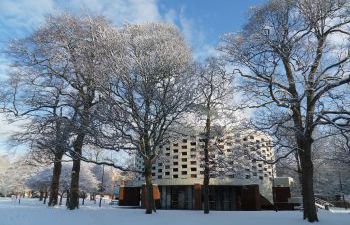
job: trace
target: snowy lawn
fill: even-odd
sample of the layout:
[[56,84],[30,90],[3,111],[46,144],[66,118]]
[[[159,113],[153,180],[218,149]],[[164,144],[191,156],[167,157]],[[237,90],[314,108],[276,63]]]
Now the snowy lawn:
[[[209,215],[205,215],[200,211],[172,210],[158,210],[156,214],[149,215],[145,215],[143,209],[122,208],[109,206],[107,202],[100,208],[88,200],[86,206],[82,206],[79,210],[70,211],[65,209],[65,207],[49,208],[38,201],[38,199],[22,199],[20,206],[10,199],[0,198],[0,225],[107,225],[111,224],[122,225],[194,225],[266,225],[288,225],[309,224],[301,219],[302,215],[300,211],[279,212],[269,211],[256,211],[252,212],[236,211],[212,211]],[[320,221],[319,225],[345,225],[350,224],[350,213],[332,213],[320,209],[319,214]]]

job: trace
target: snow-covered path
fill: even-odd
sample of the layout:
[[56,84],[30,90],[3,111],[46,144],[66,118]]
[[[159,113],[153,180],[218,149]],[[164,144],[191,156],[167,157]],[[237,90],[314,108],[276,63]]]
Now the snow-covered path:
[[[71,211],[64,208],[66,207],[49,208],[41,203],[36,199],[22,199],[21,205],[16,204],[9,199],[0,199],[0,225],[107,225],[111,224],[120,225],[194,225],[282,225],[288,225],[309,224],[301,219],[302,213],[298,211],[288,212],[258,211],[251,212],[235,211],[227,211],[223,212],[213,211],[209,215],[205,215],[200,211],[158,210],[157,214],[145,215],[143,209],[118,208],[114,208],[105,204],[102,208],[88,202],[88,206],[83,206],[78,210]],[[345,225],[350,224],[350,213],[333,213],[326,211],[319,211],[320,224],[317,225]]]

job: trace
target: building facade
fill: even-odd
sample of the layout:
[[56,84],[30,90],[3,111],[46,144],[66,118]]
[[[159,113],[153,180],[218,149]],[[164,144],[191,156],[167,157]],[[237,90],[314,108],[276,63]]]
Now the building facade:
[[[275,177],[275,169],[273,165],[266,163],[266,161],[274,161],[274,154],[271,140],[267,135],[256,132],[246,132],[225,135],[224,137],[213,140],[210,145],[209,152],[211,164],[209,193],[210,199],[210,208],[213,210],[257,210],[271,207],[273,200],[272,189],[273,181]],[[202,135],[196,136],[185,136],[171,140],[165,145],[158,148],[161,153],[153,165],[152,170],[152,174],[154,186],[154,193],[158,208],[169,209],[201,209],[203,195],[202,186],[204,175],[204,139]],[[141,204],[145,192],[144,183],[144,178],[141,174],[136,176],[134,180],[123,187],[120,205],[137,205],[137,193],[140,193]],[[137,169],[143,171],[144,167],[142,158],[138,156],[135,160],[135,165]],[[128,193],[132,193],[133,197],[126,197]],[[127,203],[131,198],[135,198],[133,204],[132,201]]]

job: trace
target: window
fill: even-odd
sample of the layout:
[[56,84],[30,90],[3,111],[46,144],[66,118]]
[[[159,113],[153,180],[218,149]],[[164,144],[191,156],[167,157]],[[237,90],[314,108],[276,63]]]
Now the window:
[[254,139],[254,135],[253,137],[252,135],[248,138],[253,139]]
[[172,145],[177,147],[178,145],[178,143],[175,143]]
[[178,165],[178,162],[173,162],[173,165]]
[[183,139],[182,141],[183,143],[187,143],[187,139]]
[[174,149],[173,151],[174,153],[178,153],[178,149]]
[[162,177],[162,175],[158,175],[158,179],[161,179]]
[[192,165],[196,165],[196,161],[191,161],[190,164]]
[[182,168],[187,168],[187,165],[182,165]]
[[173,168],[173,172],[178,172],[178,168]]
[[170,169],[170,167],[171,166],[167,165],[166,164],[165,169]]
[[170,156],[170,153],[167,153],[164,155],[169,156]]
[[187,155],[187,152],[182,152],[182,155]]
[[195,148],[191,148],[190,150],[191,152],[195,152],[197,150]]
[[196,142],[191,142],[191,146],[195,146],[196,144]]
[[174,159],[178,159],[178,155],[174,155],[173,158]]
[[191,174],[191,178],[197,178],[197,175],[195,174]]
[[257,173],[255,172],[254,171],[253,176],[257,176]]
[[158,166],[162,166],[162,163],[158,163]]
[[162,171],[162,169],[158,169],[158,173],[161,173]]
[[187,171],[182,171],[181,174],[183,175],[187,175]]
[[182,148],[183,149],[187,149],[187,145],[183,145]]
[[170,172],[165,172],[166,177],[167,176],[170,175]]
[[173,175],[173,178],[178,178],[178,175]]
[[152,170],[155,170],[155,167],[153,165]]
[[263,176],[259,176],[259,179],[262,180],[263,180]]
[[197,168],[191,168],[191,171],[197,171]]
[[155,176],[155,173],[152,173],[152,176]]
[[245,177],[246,179],[250,179],[250,175],[246,175]]
[[187,162],[187,158],[182,158],[182,162]]

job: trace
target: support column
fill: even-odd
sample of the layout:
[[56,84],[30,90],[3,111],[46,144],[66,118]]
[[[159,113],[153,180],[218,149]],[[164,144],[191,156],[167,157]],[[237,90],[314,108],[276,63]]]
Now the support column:
[[202,208],[201,192],[201,184],[194,184],[194,209],[197,210],[201,210]]

